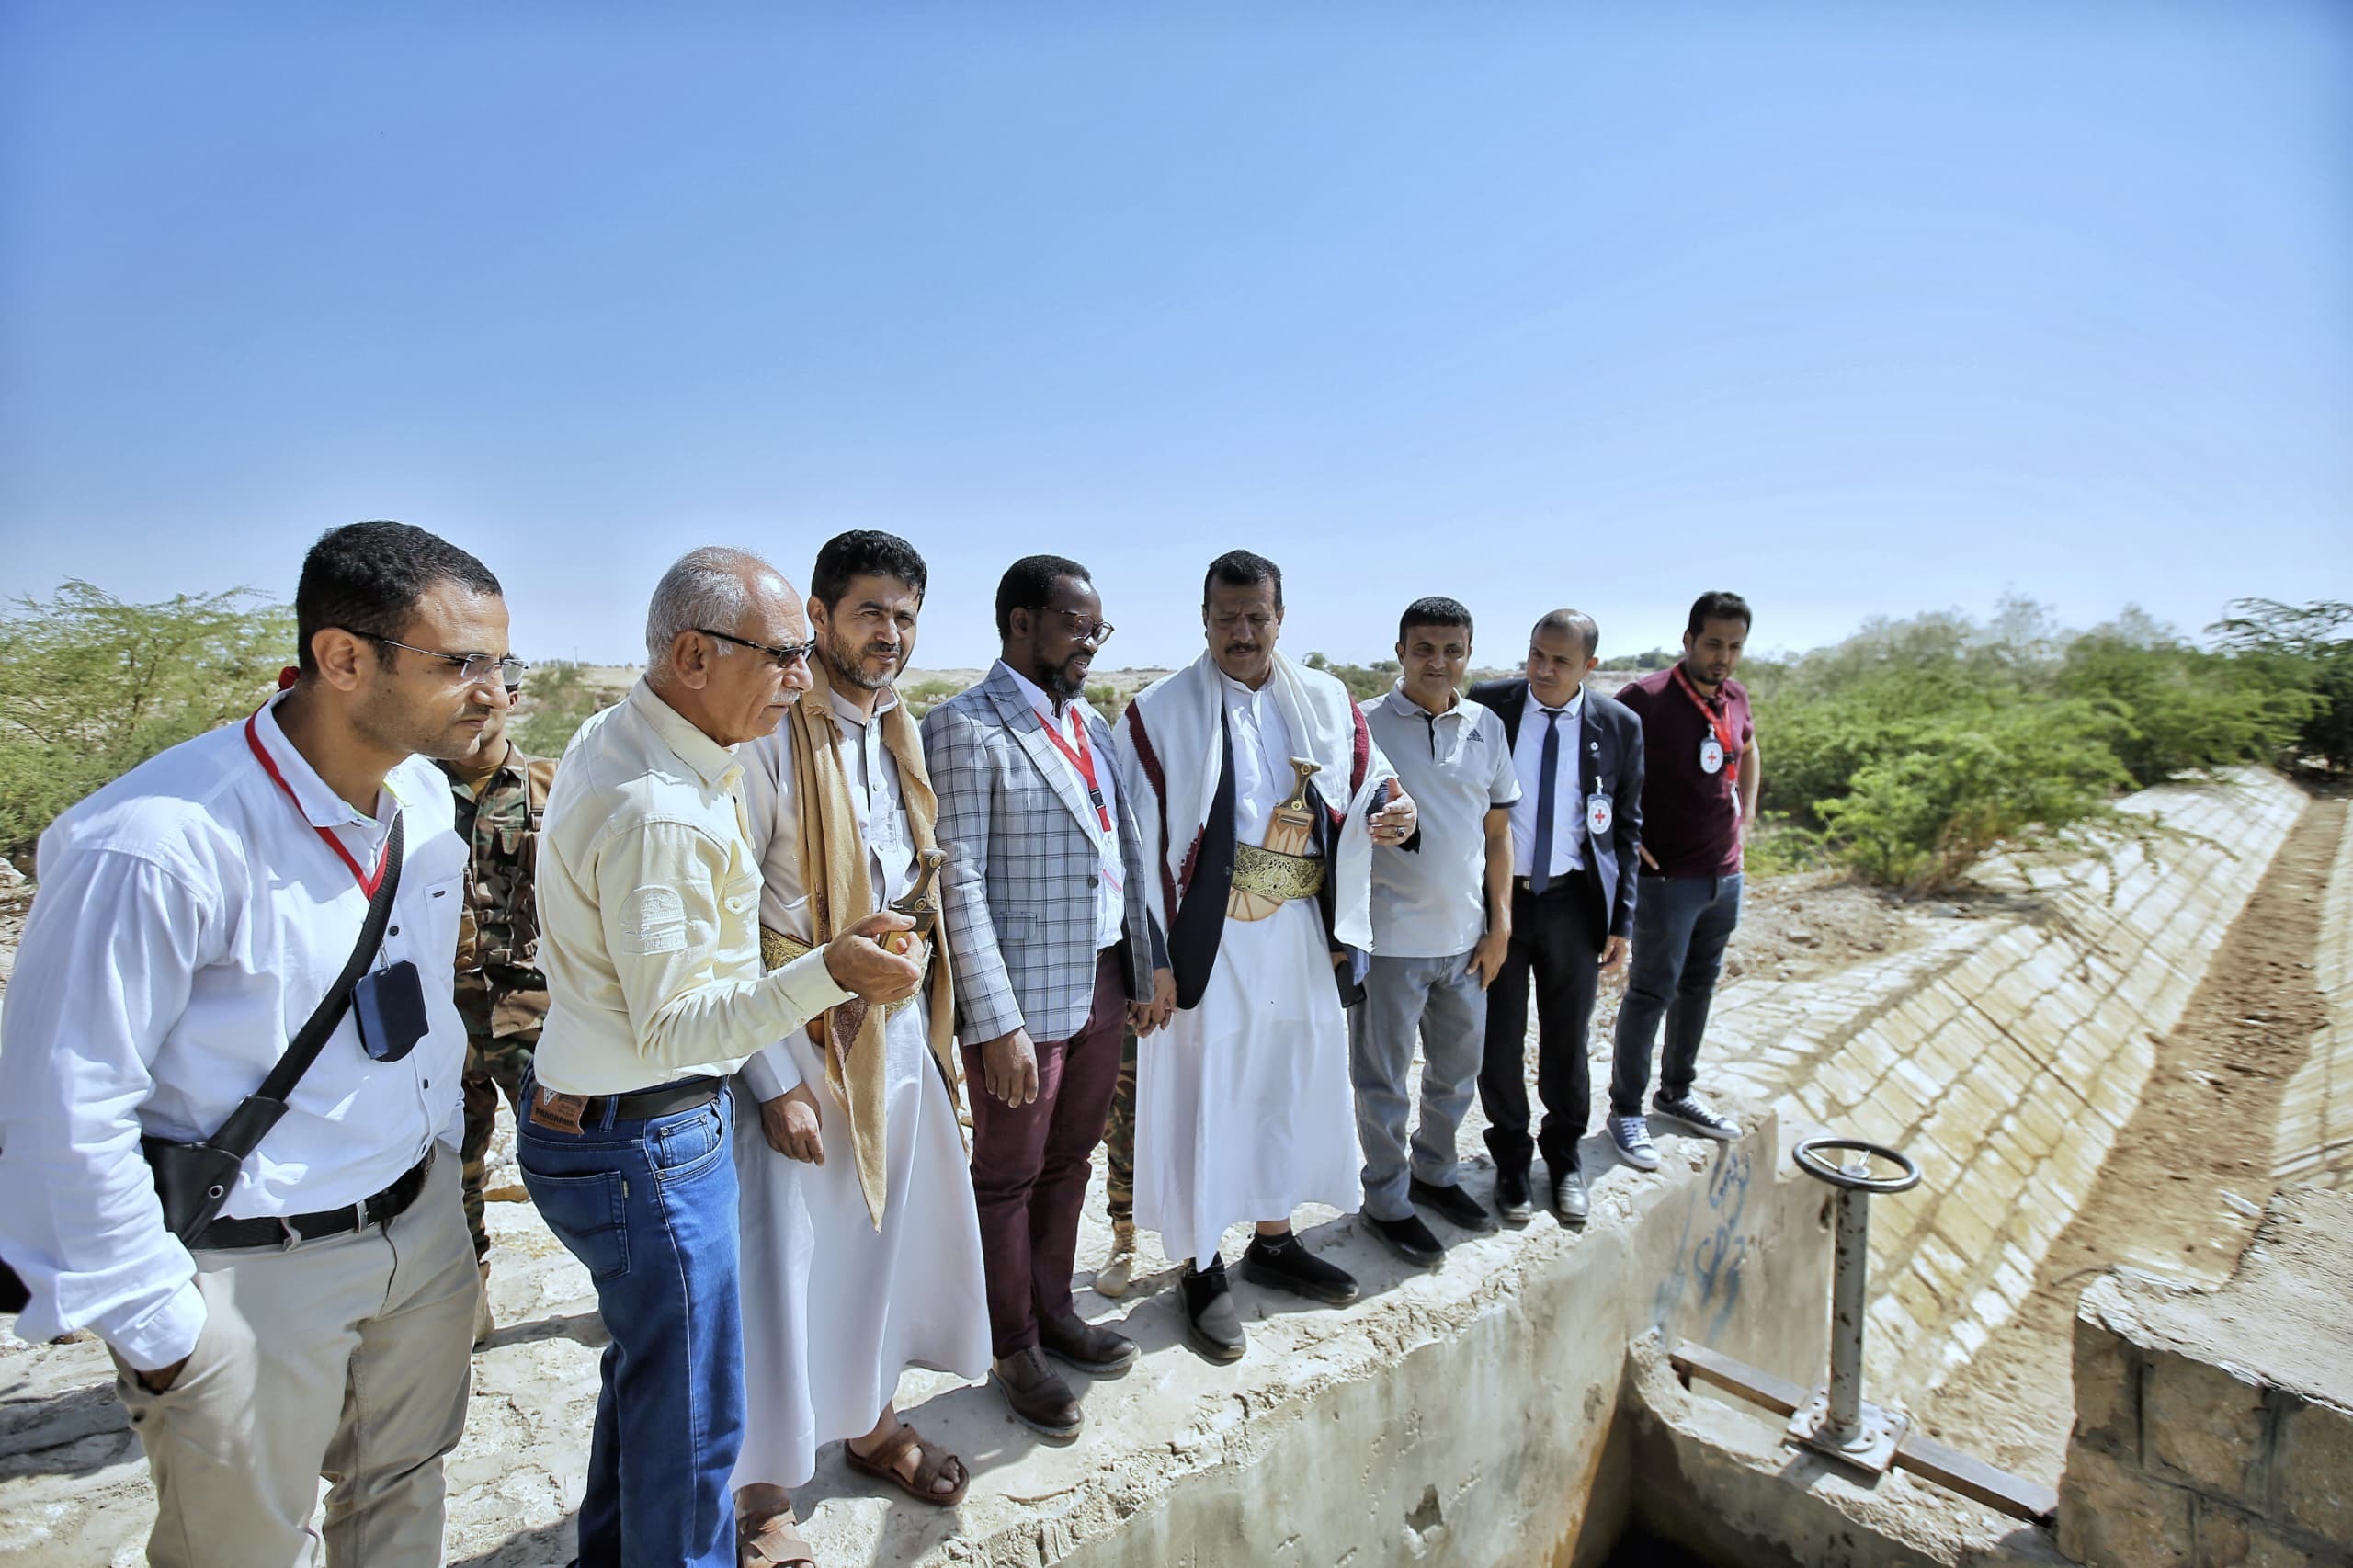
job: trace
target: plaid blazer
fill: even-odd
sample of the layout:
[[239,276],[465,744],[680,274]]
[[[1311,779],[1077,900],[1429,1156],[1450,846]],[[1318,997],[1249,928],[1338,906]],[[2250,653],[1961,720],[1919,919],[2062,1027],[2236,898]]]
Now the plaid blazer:
[[[934,708],[922,722],[926,764],[938,801],[937,841],[949,854],[942,879],[942,919],[954,970],[959,1035],[966,1043],[986,1042],[1024,1026],[1036,1042],[1067,1039],[1084,1028],[1090,1014],[1097,967],[1095,882],[1098,862],[1094,808],[1046,733],[1043,722],[1000,661],[983,683]],[[1120,790],[1116,814],[1126,887],[1121,952],[1130,998],[1149,997],[1154,949],[1146,910],[1141,842],[1126,790]],[[1109,728],[1081,699],[1078,703],[1100,768],[1114,767]]]

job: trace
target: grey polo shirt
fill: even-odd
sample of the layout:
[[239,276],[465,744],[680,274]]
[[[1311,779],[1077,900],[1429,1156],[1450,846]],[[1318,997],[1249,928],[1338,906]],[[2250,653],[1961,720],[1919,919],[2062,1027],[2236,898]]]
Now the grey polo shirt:
[[1522,793],[1503,723],[1494,712],[1463,697],[1447,713],[1434,717],[1404,694],[1401,683],[1366,711],[1367,724],[1381,753],[1390,760],[1416,808],[1421,841],[1416,852],[1376,845],[1373,853],[1371,908],[1375,956],[1429,958],[1464,954],[1477,944],[1486,928],[1484,816],[1490,809],[1517,801]]

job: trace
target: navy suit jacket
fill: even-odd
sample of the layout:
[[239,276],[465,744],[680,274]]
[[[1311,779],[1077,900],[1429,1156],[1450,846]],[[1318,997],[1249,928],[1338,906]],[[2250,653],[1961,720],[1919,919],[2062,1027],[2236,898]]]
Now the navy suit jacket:
[[[1597,793],[1607,793],[1613,803],[1613,823],[1609,832],[1597,839],[1582,814],[1575,829],[1581,835],[1587,885],[1600,895],[1598,930],[1631,938],[1640,869],[1641,809],[1644,765],[1643,739],[1640,718],[1622,704],[1588,687],[1585,692],[1579,765],[1582,788],[1588,801]],[[1483,682],[1471,687],[1470,698],[1496,712],[1506,729],[1507,744],[1515,745],[1521,718],[1529,704],[1526,678]]]

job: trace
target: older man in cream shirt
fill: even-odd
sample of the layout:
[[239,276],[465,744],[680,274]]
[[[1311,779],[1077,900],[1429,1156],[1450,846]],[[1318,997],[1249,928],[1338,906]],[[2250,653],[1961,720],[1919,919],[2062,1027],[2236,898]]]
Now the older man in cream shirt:
[[889,913],[856,924],[825,947],[764,975],[758,937],[761,867],[745,835],[735,745],[770,733],[808,685],[806,620],[794,590],[765,562],[741,551],[705,548],[687,554],[661,580],[648,615],[648,673],[622,702],[590,718],[568,749],[546,812],[537,887],[551,1001],[517,1150],[526,1186],[551,1227],[590,1272],[609,1335],[578,1528],[582,1568],[733,1568],[737,1534],[728,1483],[741,1445],[745,1409],[738,1301],[737,1187],[725,1078],[749,1056],[853,995],[884,1005],[913,994],[919,971],[872,938],[912,923]]

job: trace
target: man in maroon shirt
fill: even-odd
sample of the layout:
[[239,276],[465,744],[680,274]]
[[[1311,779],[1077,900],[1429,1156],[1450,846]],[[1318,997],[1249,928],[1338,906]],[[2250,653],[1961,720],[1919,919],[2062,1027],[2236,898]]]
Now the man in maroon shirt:
[[1760,759],[1746,692],[1733,677],[1750,628],[1750,607],[1735,593],[1702,594],[1690,609],[1679,664],[1625,687],[1617,699],[1641,719],[1647,763],[1642,798],[1643,833],[1628,991],[1617,1018],[1608,1129],[1620,1157],[1639,1170],[1655,1169],[1660,1162],[1643,1111],[1654,1042],[1663,1015],[1666,1036],[1655,1110],[1705,1138],[1732,1140],[1739,1128],[1693,1094],[1696,1062],[1724,949],[1739,921],[1743,843],[1756,813]]

